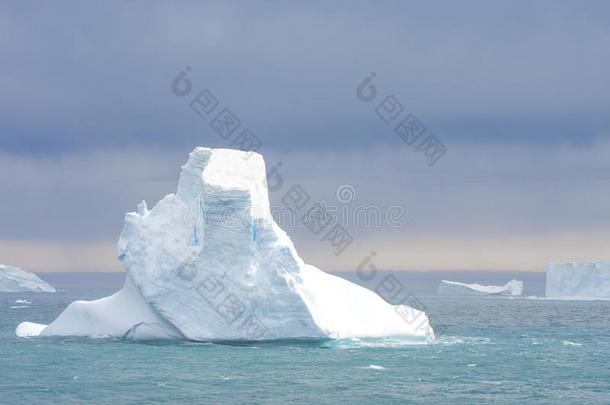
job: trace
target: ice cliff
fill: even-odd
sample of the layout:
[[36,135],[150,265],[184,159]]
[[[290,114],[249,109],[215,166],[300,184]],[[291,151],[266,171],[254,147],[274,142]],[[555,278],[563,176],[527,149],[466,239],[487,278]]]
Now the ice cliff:
[[32,273],[28,272],[16,267],[4,265],[0,265],[0,292],[49,292],[53,293],[57,291],[50,285]]
[[371,291],[304,263],[298,255],[289,237],[273,220],[270,213],[265,165],[261,155],[233,150],[196,148],[182,169],[177,193],[165,196],[150,212],[144,202],[139,205],[138,212],[128,213],[118,245],[118,255],[128,274],[125,286],[116,295],[91,302],[75,301],[49,326],[23,322],[15,331],[20,336],[53,335],[108,336],[138,338],[174,338],[201,341],[248,340],[270,340],[292,338],[350,338],[400,336],[416,342],[429,342],[435,337],[425,313],[403,305],[393,306]]
[[546,298],[590,300],[610,300],[610,262],[570,262],[566,263],[554,263],[549,265],[546,275]]
[[522,294],[523,290],[523,282],[514,279],[502,286],[486,286],[478,284],[468,284],[459,282],[443,280],[441,282],[438,289],[438,294],[443,295],[491,295],[514,296],[518,296]]

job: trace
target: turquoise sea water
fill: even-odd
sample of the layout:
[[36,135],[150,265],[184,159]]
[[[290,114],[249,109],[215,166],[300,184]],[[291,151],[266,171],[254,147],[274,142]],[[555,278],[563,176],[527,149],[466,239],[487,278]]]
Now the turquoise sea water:
[[[409,403],[610,403],[610,302],[579,302],[532,299],[473,298],[443,298],[431,292],[417,294],[427,309],[442,325],[442,332],[434,345],[410,346],[394,340],[303,342],[279,342],[245,345],[229,345],[198,343],[136,343],[112,339],[48,338],[23,339],[14,336],[14,327],[23,320],[49,323],[75,298],[97,298],[113,292],[117,286],[97,281],[88,286],[69,285],[57,294],[0,294],[0,403],[118,403],[263,403],[274,404],[297,403]],[[31,304],[15,304],[16,299],[27,299]]]

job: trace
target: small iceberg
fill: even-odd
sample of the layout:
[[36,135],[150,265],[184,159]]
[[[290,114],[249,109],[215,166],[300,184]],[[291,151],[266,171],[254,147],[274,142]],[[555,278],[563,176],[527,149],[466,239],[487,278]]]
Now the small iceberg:
[[438,295],[485,295],[508,296],[520,296],[523,291],[523,281],[514,279],[502,286],[486,286],[478,284],[469,284],[453,281],[442,280],[438,288]]
[[553,263],[549,265],[546,274],[546,298],[556,299],[589,300],[610,300],[610,262],[568,262],[566,263]]
[[0,265],[0,292],[44,292],[55,293],[56,289],[44,281],[34,274],[23,270],[17,267],[5,265]]
[[31,304],[31,301],[30,301],[23,299],[18,299],[13,302],[16,304]]
[[372,364],[367,367],[368,369],[377,370],[385,370],[385,367],[377,365]]

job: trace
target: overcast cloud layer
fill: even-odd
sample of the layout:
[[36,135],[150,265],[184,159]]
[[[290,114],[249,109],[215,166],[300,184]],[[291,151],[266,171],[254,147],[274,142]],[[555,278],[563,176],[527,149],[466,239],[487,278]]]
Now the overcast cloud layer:
[[[38,4],[25,1],[0,4],[0,83],[4,92],[0,101],[0,261],[42,271],[81,270],[120,270],[113,251],[126,212],[144,198],[152,205],[164,195],[175,191],[179,169],[194,146],[230,147],[188,106],[194,95],[207,88],[259,138],[269,168],[280,162],[285,188],[270,195],[276,205],[292,185],[301,184],[313,197],[336,203],[336,188],[347,183],[357,191],[349,206],[405,207],[401,227],[349,227],[355,242],[340,256],[305,229],[285,226],[305,259],[327,270],[352,270],[373,250],[377,267],[389,269],[499,269],[542,270],[549,261],[608,259],[610,188],[610,7],[604,2],[514,2],[503,4],[484,2],[354,2],[334,4],[192,2],[179,4],[156,2]],[[386,125],[374,111],[380,100],[391,94],[447,146],[447,154],[432,167]],[[372,104],[356,98],[356,87],[373,71],[379,96]],[[178,97],[170,90],[173,79],[189,65],[193,90],[190,96]]]

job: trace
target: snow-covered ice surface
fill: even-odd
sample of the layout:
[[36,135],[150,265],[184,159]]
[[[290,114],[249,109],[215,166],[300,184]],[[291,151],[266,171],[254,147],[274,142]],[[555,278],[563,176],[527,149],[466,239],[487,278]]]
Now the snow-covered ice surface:
[[569,262],[565,263],[554,263],[550,264],[547,270],[546,293],[546,298],[559,299],[592,300],[610,300],[610,262]]
[[55,288],[44,281],[34,274],[23,270],[17,267],[4,265],[0,265],[0,292],[48,292],[52,293],[56,292]]
[[73,303],[49,326],[24,323],[17,328],[17,335],[63,335],[128,337],[138,339],[173,338],[201,341],[297,339],[302,338],[323,339],[397,337],[416,343],[431,342],[435,336],[425,313],[403,305],[392,306],[372,291],[308,265],[301,260],[287,234],[273,220],[270,213],[264,160],[260,154],[223,149],[196,148],[182,169],[177,193],[166,196],[150,212],[144,202],[138,206],[138,212],[128,213],[118,245],[118,256],[129,275],[124,288],[113,296],[90,302],[78,301]]
[[43,325],[31,324],[26,328],[28,337],[34,335],[33,331],[38,331],[45,336],[75,336],[104,337],[108,336],[141,339],[177,338],[182,336],[173,326],[157,315],[145,301],[128,276],[122,289],[111,296],[92,301],[75,301],[53,322],[47,327]]
[[485,286],[478,284],[468,284],[459,282],[443,280],[441,282],[438,289],[438,294],[443,295],[491,295],[514,296],[520,296],[523,291],[523,281],[513,279],[504,285],[502,286]]

